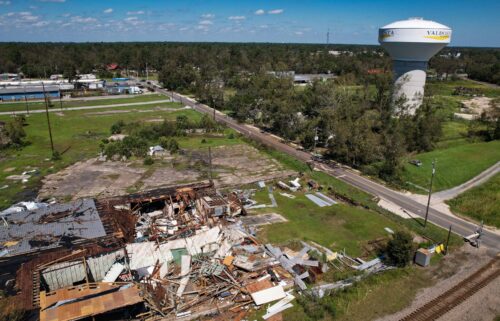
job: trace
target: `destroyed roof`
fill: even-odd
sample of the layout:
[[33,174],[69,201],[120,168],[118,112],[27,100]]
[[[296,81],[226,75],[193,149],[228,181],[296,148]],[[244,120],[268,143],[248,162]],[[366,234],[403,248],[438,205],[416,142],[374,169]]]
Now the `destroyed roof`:
[[84,199],[64,204],[54,204],[44,208],[40,208],[32,211],[27,210],[15,213],[9,213],[4,216],[8,224],[7,226],[0,226],[0,253],[2,253],[2,257],[8,257],[15,256],[39,250],[43,250],[55,248],[62,246],[70,246],[75,243],[106,236],[106,232],[93,199]]
[[210,207],[226,206],[228,203],[222,196],[215,194],[211,195],[207,195],[202,197],[203,201]]
[[48,293],[42,292],[40,300],[40,321],[56,321],[77,320],[95,316],[111,311],[133,305],[143,302],[139,289],[136,285],[132,284],[96,283],[92,283],[71,287]]
[[187,189],[191,189],[195,192],[202,192],[206,189],[213,189],[213,183],[192,183],[194,184],[178,185],[140,192],[122,196],[113,197],[100,200],[104,203],[117,204],[125,202],[131,202],[129,203],[151,201],[157,199],[162,199],[175,196],[179,192]]

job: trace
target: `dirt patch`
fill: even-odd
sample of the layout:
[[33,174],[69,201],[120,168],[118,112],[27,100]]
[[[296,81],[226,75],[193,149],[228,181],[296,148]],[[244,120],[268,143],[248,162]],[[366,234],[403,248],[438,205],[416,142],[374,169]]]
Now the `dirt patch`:
[[284,168],[278,161],[264,156],[256,149],[247,145],[235,145],[237,146],[213,148],[212,152],[213,158],[212,163],[214,168],[218,170],[216,183],[222,186],[242,185],[251,183],[262,180],[270,180],[282,177],[290,176],[296,174],[295,172]]
[[467,113],[468,114],[474,114],[479,115],[484,111],[491,107],[491,103],[493,99],[488,97],[476,97],[469,99],[462,102],[463,106],[463,112]]
[[[484,265],[491,260],[493,254],[488,249],[484,248],[477,249],[465,244],[461,249],[456,251],[444,258],[442,262],[426,270],[434,283],[431,287],[420,290],[410,306],[395,314],[377,320],[381,321],[386,321],[399,320],[425,304],[448,290],[472,274]],[[498,283],[500,279],[498,277],[496,281],[491,283],[486,287],[482,289],[464,302],[443,316],[440,320],[491,320],[500,313],[500,300]]]
[[142,168],[132,167],[131,163],[123,162],[102,162],[95,158],[85,161],[76,163],[57,173],[46,176],[42,181],[43,185],[39,192],[39,197],[44,198],[55,197],[59,199],[70,198],[75,199],[83,197],[87,197],[108,196],[124,194],[127,188],[134,185],[142,176],[146,170]]
[[[103,197],[127,194],[131,191],[152,189],[165,186],[195,182],[208,179],[209,168],[207,152],[201,151],[194,151],[183,155],[156,160],[154,165],[147,167],[143,165],[141,160],[130,162],[100,161],[96,158],[74,164],[57,173],[46,176],[43,180],[43,185],[39,193],[39,197],[46,198],[55,197],[59,199],[75,199],[83,197]],[[219,187],[236,186],[248,184],[261,180],[268,180],[292,175],[296,173],[286,169],[276,161],[263,155],[256,149],[247,145],[215,147],[212,151],[212,160],[215,185]]]

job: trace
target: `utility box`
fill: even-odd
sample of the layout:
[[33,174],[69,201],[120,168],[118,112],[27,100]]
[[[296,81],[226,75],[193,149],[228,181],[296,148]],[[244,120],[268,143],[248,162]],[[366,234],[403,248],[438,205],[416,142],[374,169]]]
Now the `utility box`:
[[419,249],[418,249],[415,255],[415,263],[421,266],[425,267],[429,265],[432,254],[429,250],[421,248]]

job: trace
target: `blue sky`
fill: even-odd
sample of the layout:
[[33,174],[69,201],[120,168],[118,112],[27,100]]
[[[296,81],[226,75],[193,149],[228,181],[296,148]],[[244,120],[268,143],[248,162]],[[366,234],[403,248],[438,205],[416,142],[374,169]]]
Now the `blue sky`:
[[242,42],[289,42],[326,43],[326,33],[329,28],[331,43],[377,44],[377,28],[393,21],[419,16],[445,24],[453,28],[452,46],[500,46],[500,0],[438,0],[433,1],[351,0],[268,1],[224,0],[26,0],[0,0],[0,41],[219,41]]

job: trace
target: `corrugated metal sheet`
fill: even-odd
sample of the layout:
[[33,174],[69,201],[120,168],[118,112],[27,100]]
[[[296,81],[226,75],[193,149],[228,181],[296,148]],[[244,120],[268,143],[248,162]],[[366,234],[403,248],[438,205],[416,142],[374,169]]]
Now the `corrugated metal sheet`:
[[91,274],[92,274],[94,281],[98,282],[104,279],[105,275],[111,268],[116,261],[124,258],[125,254],[123,250],[122,250],[96,257],[89,258],[87,261],[87,264]]
[[41,272],[42,276],[51,291],[53,291],[65,287],[71,286],[75,283],[80,281],[85,280],[86,276],[84,265],[82,261],[75,261],[71,262],[65,262],[53,265],[46,269]]
[[305,194],[306,197],[320,207],[330,206],[327,202],[314,195],[310,194]]
[[[55,204],[32,211],[27,210],[21,212],[5,214],[5,217],[9,225],[7,228],[0,228],[0,244],[4,244],[9,241],[15,240],[17,243],[8,247],[8,256],[14,256],[42,249],[46,249],[55,248],[64,245],[71,245],[71,243],[106,236],[106,233],[93,199],[84,199],[64,204]],[[55,220],[54,217],[61,217]]]

